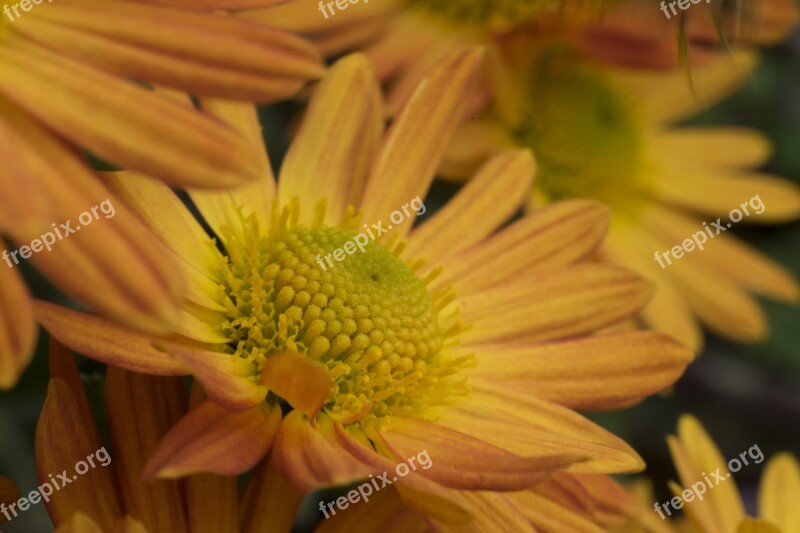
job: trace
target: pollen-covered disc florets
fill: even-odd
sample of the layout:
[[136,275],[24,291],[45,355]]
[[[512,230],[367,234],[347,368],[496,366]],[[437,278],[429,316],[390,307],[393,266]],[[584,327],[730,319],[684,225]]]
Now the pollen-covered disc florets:
[[320,259],[355,239],[357,233],[353,228],[333,227],[321,224],[306,226],[289,222],[290,216],[272,218],[280,221],[263,233],[252,218],[247,221],[245,239],[229,236],[226,241],[230,258],[224,268],[224,297],[228,318],[222,327],[223,333],[234,340],[230,345],[233,355],[253,361],[259,369],[270,355],[286,351],[297,352],[326,365],[334,386],[323,410],[338,420],[354,421],[367,416],[379,417],[391,414],[420,414],[427,407],[444,401],[461,386],[450,379],[467,360],[448,358],[443,348],[446,338],[458,330],[457,324],[442,319],[440,310],[448,300],[446,293],[431,297],[425,284],[407,264],[381,243],[373,241],[331,266]]

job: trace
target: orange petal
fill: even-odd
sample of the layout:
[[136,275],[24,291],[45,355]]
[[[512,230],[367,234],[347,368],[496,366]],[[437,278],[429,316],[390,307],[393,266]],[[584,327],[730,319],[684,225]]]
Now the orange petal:
[[185,375],[191,373],[191,367],[183,362],[154,347],[153,344],[161,340],[157,337],[134,333],[125,328],[113,324],[102,319],[85,313],[81,313],[46,302],[35,301],[35,315],[49,333],[73,350],[87,356],[110,365],[115,365],[129,370],[160,375]]
[[171,481],[143,481],[142,477],[145,462],[159,441],[180,418],[186,410],[186,394],[184,381],[178,378],[165,378],[133,373],[109,366],[106,373],[105,394],[106,413],[114,451],[116,468],[125,506],[128,512],[142,522],[147,529],[154,532],[169,531],[188,531],[188,518],[185,512],[186,501],[183,488],[179,483]]
[[[53,130],[119,166],[140,171],[178,186],[215,187],[229,187],[257,179],[260,166],[250,145],[228,127],[186,104],[180,104],[161,95],[62,56],[54,56],[51,52],[34,45],[26,44],[0,49],[0,81],[9,83],[8,98]],[[130,106],[131,101],[137,102],[136,112]],[[86,121],[85,116],[92,116],[94,120]]]
[[426,530],[424,516],[407,507],[404,503],[395,487],[389,487],[368,497],[368,502],[358,505],[351,505],[343,511],[335,506],[325,508],[325,512],[330,516],[317,527],[314,533],[345,533],[355,531],[379,531],[389,533],[399,533]]
[[[32,301],[21,277],[14,271],[0,263],[0,389],[9,389],[14,386],[33,356],[33,351],[37,336],[37,329],[34,317]],[[0,248],[6,243],[0,238]]]
[[578,410],[608,410],[626,407],[670,386],[678,379],[692,358],[692,352],[665,335],[652,332],[636,332],[627,334],[612,334],[572,341],[538,345],[521,345],[481,347],[478,367],[473,371],[478,377],[520,390],[531,391],[538,397]]
[[228,410],[247,410],[257,405],[265,400],[268,390],[257,382],[257,371],[255,365],[248,361],[229,354],[205,350],[193,349],[188,346],[170,342],[159,343],[165,350],[190,366],[194,375],[202,384],[207,394],[212,398],[214,402]]
[[629,317],[641,309],[652,293],[652,287],[628,270],[605,264],[581,264],[537,273],[513,283],[498,285],[482,292],[464,298],[463,319],[474,327],[462,334],[462,344],[498,343],[507,340],[535,342],[584,335]]
[[277,395],[289,402],[292,407],[312,418],[317,414],[330,396],[333,386],[327,367],[303,355],[293,352],[282,352],[270,356],[265,360],[261,378],[261,382]]
[[[373,221],[384,219],[392,212],[418,195],[423,195],[428,189],[441,160],[449,139],[459,122],[470,87],[470,81],[482,55],[480,49],[467,49],[453,52],[439,62],[426,79],[421,82],[393,123],[383,142],[368,181],[362,203],[365,207],[364,220]],[[416,215],[412,214],[401,227],[393,231],[407,233]]]
[[242,533],[260,533],[266,530],[273,531],[290,531],[294,523],[296,515],[303,498],[303,493],[297,490],[282,477],[270,455],[257,466],[252,476],[248,481],[240,502],[240,513],[242,528]]
[[459,192],[418,229],[414,229],[410,236],[406,252],[407,256],[437,256],[440,260],[444,254],[450,255],[481,242],[509,219],[523,204],[532,182],[535,166],[530,152],[526,150],[506,151],[489,160]]
[[393,417],[381,435],[397,458],[411,457],[419,453],[423,447],[431,457],[432,465],[428,470],[419,470],[418,473],[448,487],[472,490],[518,490],[532,486],[554,472],[583,459],[579,456],[556,454],[534,457],[522,457],[461,432],[419,419]]
[[280,473],[299,490],[308,491],[327,486],[343,485],[358,479],[365,478],[376,470],[360,461],[343,448],[334,433],[332,420],[324,415],[318,415],[317,427],[312,427],[309,418],[299,411],[291,411],[282,423],[275,442],[274,459]]
[[76,512],[66,521],[65,521],[56,529],[56,533],[103,533],[103,529],[89,516],[81,512]]
[[520,514],[526,517],[537,530],[567,532],[571,531],[585,533],[601,533],[605,530],[586,517],[576,512],[570,508],[566,508],[547,498],[531,491],[522,491],[506,495],[506,498],[511,501]]
[[604,236],[610,217],[609,209],[597,202],[585,200],[569,200],[535,211],[484,241],[444,261],[445,270],[441,276],[434,281],[433,288],[453,283],[461,295],[470,294],[508,279],[518,279],[521,274],[540,269],[568,264],[591,254]]
[[[98,461],[97,466],[78,476],[70,469],[79,461],[85,461],[97,451],[106,449],[96,426],[71,353],[57,342],[52,342],[50,348],[51,371],[53,375],[49,384],[47,396],[37,424],[35,444],[37,463],[37,476],[42,487],[47,483],[54,494],[44,503],[55,524],[67,521],[76,511],[85,513],[104,527],[110,527],[113,522],[122,515],[123,509],[112,468],[103,465]],[[59,473],[70,481],[68,490],[52,490],[66,486]],[[116,449],[112,462],[116,463],[120,458]]]
[[188,474],[204,472],[230,476],[236,476],[250,469],[264,457],[271,447],[281,419],[280,406],[270,406],[265,402],[245,411],[230,412],[211,402],[205,402],[190,412],[174,426],[158,445],[146,465],[143,474],[145,478],[178,478]]
[[[297,196],[312,207],[320,199],[327,198],[326,222],[334,224],[340,222],[346,206],[360,204],[370,166],[377,151],[384,126],[383,106],[379,87],[370,63],[361,54],[354,54],[337,61],[317,88],[303,119],[303,123],[287,154],[281,170],[280,185],[280,200],[286,204],[293,196]],[[305,219],[312,220],[314,212],[303,212]]]
[[[134,519],[129,516],[126,516],[115,523],[109,533],[148,533],[148,531],[141,522]],[[199,533],[200,530],[192,530]]]

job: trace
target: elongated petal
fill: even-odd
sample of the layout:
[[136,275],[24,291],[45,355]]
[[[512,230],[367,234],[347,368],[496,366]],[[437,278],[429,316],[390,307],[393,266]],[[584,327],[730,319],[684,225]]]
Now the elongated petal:
[[453,254],[480,242],[508,220],[523,204],[533,179],[535,165],[530,152],[526,150],[508,151],[489,160],[457,195],[420,227],[411,233],[406,251],[408,256],[435,256],[440,260],[446,255]]
[[36,301],[35,306],[36,317],[51,334],[68,347],[77,352],[107,364],[145,373],[165,375],[185,375],[191,373],[191,367],[161,350],[155,348],[153,344],[161,340],[157,337],[134,333],[125,328],[113,324],[102,319],[85,313],[81,313],[46,302]]
[[236,476],[250,469],[264,457],[271,447],[281,419],[280,406],[269,406],[264,402],[246,411],[231,412],[211,402],[205,402],[188,413],[180,422],[175,425],[158,445],[148,461],[143,474],[147,478],[177,478],[190,474],[204,472],[230,476]]
[[195,533],[216,533],[226,531],[239,531],[237,495],[237,485],[236,478],[220,476],[212,474],[197,474],[184,479],[186,490],[187,508],[189,516],[190,532]]
[[[0,52],[0,79],[3,83],[3,92],[18,105],[50,128],[117,165],[146,173],[175,185],[205,187],[228,187],[244,183],[257,178],[260,166],[249,144],[229,128],[186,104],[179,104],[151,91],[61,56],[57,57],[37,46],[26,44],[5,47]],[[130,106],[132,100],[137,104],[135,113]],[[87,121],[85,116],[92,116],[93,120]]]
[[[469,504],[473,512],[472,518],[469,522],[457,525],[455,530],[470,533],[480,533],[484,531],[496,531],[535,532],[529,521],[508,498],[507,494],[490,491],[459,491],[459,495]],[[446,530],[453,526],[435,519],[433,523]]]
[[512,453],[527,457],[560,455],[583,456],[586,460],[569,466],[568,471],[578,473],[594,473],[627,472],[642,470],[644,463],[634,450],[622,440],[571,410],[538,398],[530,391],[516,391],[503,386],[474,378],[470,380],[473,389],[473,397],[469,400],[442,411],[438,424],[473,436]]
[[[33,351],[37,335],[37,329],[34,317],[32,301],[22,279],[16,272],[0,263],[0,389],[8,389],[14,386],[33,356]],[[0,238],[0,248],[6,243]]]
[[242,533],[259,533],[267,529],[271,531],[286,531],[290,530],[295,521],[295,516],[302,501],[303,493],[299,491],[283,478],[274,463],[270,455],[261,461],[247,484],[240,503],[240,513],[242,528]]
[[445,272],[435,280],[434,287],[440,287],[453,282],[460,294],[466,295],[509,279],[518,279],[519,274],[537,269],[569,264],[592,253],[604,235],[611,215],[606,207],[596,202],[584,200],[568,200],[536,211],[486,240],[444,261]]
[[149,376],[109,367],[106,374],[105,395],[106,412],[115,455],[115,464],[126,509],[151,531],[186,531],[188,522],[186,514],[183,488],[179,483],[171,481],[143,481],[143,471],[146,459],[150,456],[159,441],[180,418],[186,410],[185,387],[181,379]]
[[[425,194],[434,176],[450,137],[458,124],[470,86],[470,81],[481,57],[481,52],[475,48],[452,53],[442,60],[426,79],[422,81],[395,120],[382,145],[369,177],[362,204],[365,208],[364,220],[371,221],[385,219],[389,214],[416,196]],[[413,213],[401,228],[395,228],[395,232],[408,233],[414,217]]]
[[554,269],[539,273],[534,280],[526,279],[512,284],[500,285],[465,298],[463,316],[473,327],[462,335],[464,345],[501,342],[511,340],[542,341],[588,334],[599,328],[612,324],[632,315],[644,305],[652,292],[651,286],[632,273],[618,267],[598,264],[580,264],[561,269]]
[[571,509],[563,507],[557,503],[545,497],[530,491],[523,491],[507,495],[506,498],[512,502],[518,511],[530,521],[537,530],[548,531],[569,531],[591,533],[601,533],[605,530],[587,518],[575,512]]
[[[73,474],[69,467],[93,454],[98,450],[105,448],[94,421],[72,354],[58,342],[50,342],[51,378],[46,399],[37,424],[35,441],[37,464],[37,476],[40,484],[48,483],[51,489],[57,489],[52,484],[59,483],[58,473],[72,479],[67,490],[54,490],[49,502],[45,502],[48,512],[56,524],[67,520],[76,512],[84,513],[105,527],[110,527],[115,520],[122,516],[123,508],[112,469],[100,465],[79,476]],[[111,462],[116,462],[119,458],[115,452]]]
[[280,473],[299,490],[307,491],[326,486],[342,485],[366,477],[377,470],[360,461],[343,448],[334,433],[332,420],[319,414],[316,428],[312,426],[307,416],[298,411],[292,411],[282,422],[275,444],[274,459]]
[[194,375],[202,384],[207,394],[219,405],[229,410],[241,411],[250,409],[264,401],[268,392],[266,387],[258,383],[256,367],[250,362],[232,355],[204,350],[195,349],[175,343],[159,343],[165,350],[191,367]]
[[134,519],[129,516],[125,516],[114,524],[109,533],[148,533],[148,531],[140,521]]
[[[359,205],[365,186],[368,173],[378,148],[383,130],[383,106],[379,87],[371,66],[364,56],[356,53],[339,60],[316,89],[300,130],[289,150],[281,170],[280,199],[286,204],[292,196],[298,196],[310,207],[325,197],[328,208],[326,219],[328,223],[339,223],[347,205]],[[304,219],[312,220],[314,212],[302,212]]]
[[56,533],[103,533],[103,529],[89,516],[81,512],[77,512],[68,519],[63,522],[56,530]]
[[760,516],[781,528],[784,531],[800,531],[800,510],[796,504],[800,495],[800,466],[794,456],[788,453],[782,453],[773,457],[767,464],[762,477],[759,488],[758,501]]
[[[170,6],[154,7],[128,2],[79,1],[65,0],[50,9],[32,11],[14,30],[43,43],[54,51],[75,57],[123,76],[141,79],[203,95],[271,101],[289,96],[298,91],[306,81],[320,76],[324,71],[317,51],[306,41],[288,32],[231,17],[199,13]],[[203,46],[211,40],[215,46]]]
[[538,397],[578,410],[606,410],[626,407],[673,384],[693,358],[691,352],[665,335],[651,332],[607,335],[574,341],[541,345],[485,347],[481,349],[479,363],[474,372],[479,377],[517,389],[531,391]]
[[448,487],[473,490],[518,490],[529,487],[552,473],[583,459],[580,455],[554,454],[549,456],[521,457],[461,432],[417,419],[393,417],[387,429],[380,433],[397,457],[408,457],[419,453],[421,449],[427,450],[432,462],[431,469],[418,471],[420,474]]

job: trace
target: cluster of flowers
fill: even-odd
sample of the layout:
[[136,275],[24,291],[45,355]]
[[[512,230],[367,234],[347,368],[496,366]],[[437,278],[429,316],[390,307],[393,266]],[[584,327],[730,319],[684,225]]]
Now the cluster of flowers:
[[[89,312],[32,298],[18,269],[0,269],[0,387],[12,388],[32,358],[39,323],[50,333],[50,384],[38,422],[35,448],[40,475],[104,447],[73,354],[105,363],[104,406],[116,469],[93,469],[45,504],[58,531],[219,532],[290,531],[305,495],[317,490],[361,483],[423,449],[437,460],[324,522],[324,531],[436,530],[451,531],[598,531],[648,526],[650,517],[610,474],[642,471],[645,463],[628,444],[580,413],[625,408],[673,385],[700,350],[703,326],[736,341],[762,340],[767,331],[764,313],[751,292],[797,302],[799,287],[788,271],[726,235],[687,268],[658,270],[649,257],[697,226],[697,214],[718,216],[756,192],[771,207],[758,221],[778,223],[800,216],[800,193],[788,182],[756,172],[770,152],[763,135],[749,130],[674,125],[741,84],[757,60],[755,48],[783,40],[799,18],[793,0],[764,0],[769,18],[755,21],[701,3],[692,9],[689,27],[662,18],[656,3],[490,0],[384,0],[320,20],[314,0],[170,0],[61,0],[6,27],[0,47],[0,139],[0,158],[15,162],[0,169],[0,234],[26,243],[63,216],[112,197],[115,218],[30,259],[33,266]],[[357,237],[359,229],[415,197],[421,206],[436,177],[464,184],[449,202],[419,223],[415,208],[349,260],[327,269],[316,260]],[[308,104],[276,178],[273,174],[255,104],[292,100]],[[717,489],[697,512],[705,532],[734,531],[749,520],[732,483]],[[674,448],[682,479],[716,467],[709,440],[700,451]],[[763,518],[789,532],[796,524],[789,495],[764,508]],[[99,174],[83,154],[88,152],[123,170]],[[800,496],[800,468],[784,457],[794,493]],[[9,501],[14,485],[0,479],[0,501]],[[768,474],[767,495],[787,483]],[[708,47],[728,41],[736,28],[734,49]],[[690,443],[706,437],[692,425]]]

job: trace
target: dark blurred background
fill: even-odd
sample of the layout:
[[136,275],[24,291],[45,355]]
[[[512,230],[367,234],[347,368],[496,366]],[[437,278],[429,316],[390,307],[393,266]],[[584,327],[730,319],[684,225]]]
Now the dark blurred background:
[[[772,330],[768,342],[750,346],[736,345],[708,334],[706,349],[670,393],[652,398],[625,411],[591,416],[637,449],[649,465],[646,473],[653,479],[659,501],[670,498],[665,482],[676,477],[665,441],[666,434],[674,433],[679,414],[691,413],[700,419],[722,450],[724,457],[731,458],[757,443],[767,459],[784,449],[800,454],[800,308],[763,300]],[[751,82],[732,97],[690,120],[689,124],[723,124],[752,126],[767,134],[775,142],[776,154],[765,170],[800,184],[800,31],[783,45],[764,51],[764,59]],[[36,487],[33,447],[36,419],[44,399],[47,385],[46,339],[43,333],[36,358],[14,391],[0,394],[0,474],[17,481],[24,495]],[[800,222],[777,227],[736,226],[736,234],[790,269],[800,279]],[[291,124],[297,108],[291,104],[260,109],[273,162],[277,165],[286,149],[285,129]],[[7,533],[41,533],[53,530],[42,504],[37,504],[1,529]],[[735,477],[752,513],[755,491],[764,463],[744,467]],[[102,387],[102,366],[86,361],[80,363],[93,403],[99,404]],[[63,300],[34,270],[24,269],[37,297],[58,301]],[[437,184],[426,202],[431,211],[447,200],[455,187]],[[309,510],[302,531],[316,520],[316,514]]]

